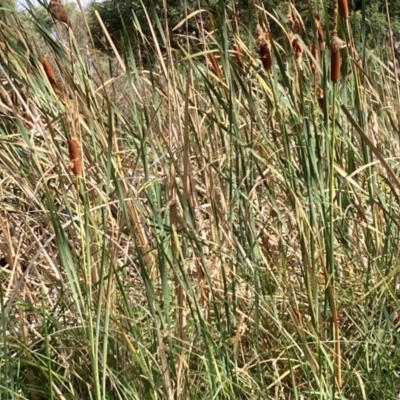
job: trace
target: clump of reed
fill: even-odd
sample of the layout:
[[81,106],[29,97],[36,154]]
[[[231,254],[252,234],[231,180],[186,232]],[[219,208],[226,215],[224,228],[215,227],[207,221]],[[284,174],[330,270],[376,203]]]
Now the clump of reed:
[[[26,65],[10,63],[7,70],[16,82],[11,86],[5,78],[3,88],[16,96],[15,106],[26,105],[32,136],[24,126],[0,119],[12,134],[0,143],[0,176],[2,180],[0,224],[0,264],[8,248],[18,274],[27,249],[17,236],[5,240],[9,224],[16,220],[30,247],[43,253],[24,278],[24,291],[15,289],[15,301],[8,301],[13,288],[3,281],[8,306],[0,312],[3,326],[10,331],[25,319],[27,341],[20,344],[9,335],[12,352],[3,352],[2,364],[8,367],[6,379],[1,380],[9,394],[31,399],[34,385],[42,398],[164,398],[253,398],[259,394],[267,398],[329,398],[333,392],[345,398],[390,397],[399,378],[388,369],[399,364],[390,341],[398,336],[389,318],[375,318],[372,312],[387,314],[387,306],[399,305],[395,293],[387,289],[396,270],[392,257],[399,245],[398,208],[390,185],[396,180],[376,172],[374,152],[362,151],[350,139],[352,128],[364,131],[334,104],[348,106],[348,112],[361,120],[367,106],[378,112],[369,119],[369,134],[378,134],[388,169],[399,156],[392,146],[390,128],[398,101],[389,87],[378,109],[372,89],[381,90],[376,82],[359,83],[363,102],[354,102],[355,86],[350,78],[339,87],[330,84],[329,51],[335,50],[335,81],[340,80],[340,40],[335,33],[333,44],[325,43],[319,15],[312,47],[312,75],[302,71],[293,78],[278,43],[272,56],[273,38],[259,26],[255,36],[258,69],[253,69],[246,43],[255,41],[248,36],[232,45],[231,61],[250,73],[229,73],[215,49],[229,48],[230,41],[216,35],[213,50],[205,57],[189,47],[178,64],[162,51],[154,52],[151,67],[162,65],[165,72],[165,91],[147,70],[137,71],[131,47],[124,48],[126,73],[109,82],[100,64],[101,83],[93,81],[81,63],[71,65],[60,43],[50,43],[56,51],[41,52],[62,66],[64,79],[57,82],[50,63],[43,62],[42,84],[37,84],[37,75],[18,78]],[[299,66],[305,58],[298,14],[292,9],[288,46]],[[63,187],[64,177],[56,161],[62,152],[72,182],[79,182],[79,198]],[[34,366],[35,378],[21,386],[20,365]],[[50,86],[70,93],[65,104],[55,102]],[[28,35],[23,31],[17,44],[6,35],[8,47],[19,47]],[[216,79],[225,79],[221,87],[235,90],[215,90]],[[261,363],[251,362],[257,354],[265,355]],[[36,149],[29,154],[20,150],[22,140],[26,149]],[[383,381],[385,388],[376,391],[377,381]],[[134,386],[123,378],[135,376]],[[44,140],[36,134],[43,125]],[[39,162],[20,162],[35,156]],[[214,79],[204,77],[206,67]],[[372,73],[382,70],[372,63]],[[27,206],[36,203],[27,217]],[[27,91],[13,94],[13,87]],[[379,365],[369,362],[379,357]]]

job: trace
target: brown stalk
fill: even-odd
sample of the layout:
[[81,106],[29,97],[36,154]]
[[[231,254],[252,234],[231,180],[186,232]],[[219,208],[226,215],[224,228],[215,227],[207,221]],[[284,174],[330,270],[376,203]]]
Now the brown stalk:
[[49,82],[55,92],[58,92],[59,89],[58,86],[54,72],[50,63],[47,58],[44,57],[42,60],[42,64],[46,75]]
[[81,174],[82,164],[80,154],[80,144],[78,139],[77,138],[73,138],[68,141],[68,145],[70,162],[70,166],[72,171],[75,175],[79,175]]

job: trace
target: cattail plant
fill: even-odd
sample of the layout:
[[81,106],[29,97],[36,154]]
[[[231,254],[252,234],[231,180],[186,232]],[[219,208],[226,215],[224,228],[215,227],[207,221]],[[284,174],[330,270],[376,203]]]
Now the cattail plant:
[[294,55],[294,56],[296,63],[299,67],[301,66],[303,51],[304,51],[301,43],[291,31],[289,31],[288,36],[290,42],[293,49]]
[[238,65],[242,70],[243,68],[243,62],[239,46],[237,44],[233,44],[233,48],[235,56]]
[[62,23],[64,23],[67,29],[71,28],[71,24],[68,15],[67,11],[64,5],[61,0],[51,0],[48,6],[48,9],[51,15],[57,20]]
[[45,73],[50,84],[55,92],[58,92],[59,88],[57,83],[56,78],[51,65],[47,58],[44,57],[42,60],[42,65],[44,69]]
[[302,29],[302,25],[297,11],[293,4],[289,3],[289,8],[287,17],[289,25],[291,26],[292,31],[296,33],[296,34],[300,34]]
[[344,19],[348,19],[349,15],[348,1],[346,0],[338,0],[338,11],[340,16]]
[[259,49],[259,55],[265,70],[270,71],[272,66],[271,45],[269,33],[265,32],[261,26],[257,25],[255,34],[256,38],[256,44]]
[[213,53],[209,53],[208,55],[207,64],[208,68],[220,79],[222,78],[222,73],[217,62],[215,57]]
[[319,14],[316,14],[315,16],[315,20],[317,36],[320,50],[321,52],[324,51],[325,46],[324,45],[323,31],[321,21]]
[[340,78],[340,69],[341,61],[340,50],[343,46],[344,42],[338,37],[336,32],[334,32],[333,35],[331,43],[331,79],[332,83],[336,83]]
[[70,167],[74,175],[80,175],[82,167],[82,164],[80,154],[80,144],[78,139],[76,138],[71,138],[68,142],[69,155],[70,161]]
[[323,108],[324,94],[324,92],[322,88],[320,87],[318,87],[315,92],[315,96],[320,107]]

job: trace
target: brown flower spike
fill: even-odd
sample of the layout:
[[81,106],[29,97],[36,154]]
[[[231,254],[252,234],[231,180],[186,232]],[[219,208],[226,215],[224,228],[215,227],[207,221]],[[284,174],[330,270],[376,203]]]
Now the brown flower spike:
[[42,64],[47,77],[51,86],[52,86],[53,90],[57,92],[58,91],[58,87],[54,72],[49,61],[44,57],[42,60]]
[[298,66],[301,66],[302,61],[303,49],[302,45],[301,43],[291,31],[288,32],[288,37],[290,42],[293,49],[294,55],[295,60]]
[[82,167],[82,165],[80,155],[80,144],[78,139],[76,138],[71,138],[68,142],[69,155],[70,161],[70,165],[72,172],[76,175],[80,175]]
[[324,47],[323,31],[321,21],[319,14],[316,14],[315,17],[316,28],[318,41],[320,50],[321,52],[323,51],[325,46]]
[[240,68],[243,69],[243,62],[242,57],[241,55],[239,46],[236,44],[233,45],[233,50],[234,50],[237,63]]
[[259,49],[259,55],[265,70],[270,71],[272,66],[271,45],[269,34],[263,30],[263,28],[258,24],[255,32],[256,40],[256,44]]
[[322,88],[318,87],[315,94],[317,100],[320,107],[323,108],[324,94],[324,92]]
[[208,59],[209,63],[208,62],[209,68],[209,69],[213,71],[216,76],[220,79],[221,79],[222,75],[221,71],[215,57],[213,53],[209,53],[208,55]]
[[291,27],[291,28],[296,34],[300,34],[302,29],[302,25],[297,13],[296,9],[292,3],[289,3],[289,8],[287,16],[288,22]]
[[51,0],[48,6],[48,9],[51,14],[54,18],[60,22],[64,23],[67,25],[67,29],[72,27],[69,20],[67,11],[64,5],[61,0]]
[[340,64],[341,60],[340,55],[341,41],[338,37],[336,33],[333,34],[331,45],[331,79],[332,83],[336,83],[340,78]]
[[337,35],[337,33],[334,33],[332,38],[331,47],[331,79],[332,83],[336,83],[340,78],[340,70],[341,60],[340,49],[343,47],[344,43]]
[[338,0],[338,7],[339,15],[344,19],[348,19],[349,15],[348,1],[346,0]]

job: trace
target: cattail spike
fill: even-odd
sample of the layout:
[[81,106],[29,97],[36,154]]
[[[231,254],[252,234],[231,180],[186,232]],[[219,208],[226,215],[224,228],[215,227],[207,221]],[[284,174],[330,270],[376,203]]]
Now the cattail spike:
[[57,20],[62,23],[66,24],[67,31],[71,26],[67,11],[61,0],[51,0],[48,6],[48,9],[52,16]]
[[78,139],[76,138],[71,138],[68,142],[69,155],[70,161],[70,167],[72,171],[75,175],[79,175],[81,174],[82,164],[80,154],[80,144]]
[[324,92],[322,88],[318,87],[316,90],[315,95],[318,103],[321,109],[322,107],[323,109],[324,93]]
[[338,11],[340,16],[344,19],[348,19],[349,15],[348,1],[346,0],[338,0]]
[[344,43],[337,35],[336,33],[332,38],[331,47],[331,80],[334,84],[335,83],[340,79],[340,68],[341,60],[340,49],[343,47]]
[[218,64],[215,57],[213,53],[209,53],[208,55],[208,59],[210,63],[211,68],[217,77],[220,79],[222,78],[222,74]]
[[47,58],[44,57],[42,60],[42,64],[46,75],[51,86],[52,86],[53,90],[57,92],[59,90],[55,76],[55,75],[52,68],[50,63]]
[[325,47],[324,43],[323,32],[321,21],[319,14],[316,14],[315,17],[316,29],[320,52],[323,52]]
[[235,52],[235,57],[238,65],[242,70],[243,68],[243,62],[242,57],[241,55],[239,46],[236,44],[233,45],[233,49]]
[[290,31],[289,30],[288,37],[290,42],[293,49],[294,55],[295,60],[298,66],[301,67],[303,51],[303,48],[301,43],[294,34]]
[[265,70],[270,71],[272,67],[271,44],[269,34],[263,30],[263,29],[259,24],[256,29],[256,43],[259,49],[259,55]]

